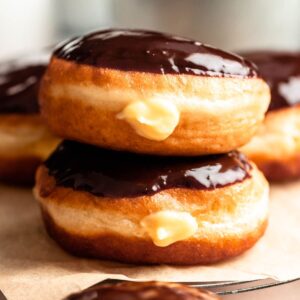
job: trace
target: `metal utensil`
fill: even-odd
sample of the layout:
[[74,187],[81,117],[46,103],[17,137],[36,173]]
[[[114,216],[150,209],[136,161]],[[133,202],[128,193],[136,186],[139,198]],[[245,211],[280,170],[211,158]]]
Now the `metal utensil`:
[[[177,282],[186,285],[196,288],[205,288],[210,290],[214,292],[219,295],[223,295],[236,294],[268,288],[285,284],[300,280],[300,278],[290,280],[282,281],[278,281],[271,279],[267,279],[247,281],[235,281],[213,282]],[[90,287],[93,287],[97,285],[108,284],[114,284],[126,281],[126,280],[108,279],[103,281]]]

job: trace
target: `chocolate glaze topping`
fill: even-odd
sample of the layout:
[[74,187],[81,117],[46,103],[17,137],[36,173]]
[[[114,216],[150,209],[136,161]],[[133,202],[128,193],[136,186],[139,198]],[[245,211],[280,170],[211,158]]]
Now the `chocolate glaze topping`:
[[188,287],[171,284],[164,284],[160,285],[153,283],[134,282],[136,283],[104,284],[99,284],[83,291],[69,296],[64,300],[145,300],[194,300],[214,300],[219,299],[217,296],[210,292],[200,289],[196,290]]
[[55,51],[54,55],[59,58],[82,64],[105,68],[116,69],[124,71],[134,71],[164,74],[185,74],[206,76],[233,77],[257,77],[257,72],[255,66],[251,63],[240,56],[220,50],[193,40],[152,31],[135,30],[111,29],[109,30],[95,32],[82,37],[72,39]]
[[286,52],[263,51],[259,52],[245,53],[245,57],[254,62],[258,67],[260,73],[269,85],[271,89],[271,103],[269,109],[269,111],[295,105],[300,102],[300,53]]
[[210,189],[221,187],[242,181],[246,178],[250,176],[249,172],[251,167],[242,154],[238,152],[232,152],[224,154],[196,157],[160,157],[107,150],[93,146],[70,141],[64,141],[54,152],[45,163],[50,175],[54,177],[57,185],[72,188],[76,190],[87,191],[97,196],[112,197],[131,197],[154,194],[159,191],[171,188]]
[[38,92],[40,80],[46,69],[47,59],[44,58],[40,59],[27,59],[23,61],[21,60],[0,64],[0,114],[11,113],[20,113],[25,114],[38,113],[39,109],[38,104]]

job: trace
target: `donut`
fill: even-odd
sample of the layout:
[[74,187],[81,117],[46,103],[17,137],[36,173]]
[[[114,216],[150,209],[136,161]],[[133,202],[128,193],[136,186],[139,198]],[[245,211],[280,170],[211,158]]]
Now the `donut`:
[[63,141],[60,145],[38,169],[34,194],[40,205],[45,225],[50,236],[65,250],[75,255],[130,263],[153,264],[175,264],[180,265],[207,264],[233,257],[252,247],[265,231],[268,211],[268,184],[261,172],[239,152],[192,157],[158,156],[115,151],[73,141]]
[[156,282],[123,282],[112,284],[107,283],[105,284],[101,283],[69,296],[64,300],[85,300],[89,299],[94,300],[120,300],[124,299],[131,300],[142,300],[146,299],[159,300],[216,300],[220,299],[217,295],[201,288],[195,288],[185,285],[176,283]]
[[158,32],[137,30],[110,29],[96,32],[70,40],[54,51],[52,58],[41,84],[40,97],[41,112],[48,126],[58,135],[64,138],[111,149],[159,155],[190,156],[229,152],[247,143],[255,133],[262,121],[270,100],[269,87],[259,75],[254,65],[241,57],[192,40]]
[[41,78],[45,71],[47,63],[49,59],[49,54],[44,53],[39,54],[0,64],[0,138],[1,142],[0,149],[0,180],[12,183],[33,183],[34,179],[34,175],[37,167],[49,154],[58,145],[58,139],[51,134],[42,120],[39,114],[38,100],[37,100],[39,84]]
[[259,51],[246,54],[244,55],[256,63],[262,76],[269,85],[271,89],[271,103],[264,122],[261,126],[258,132],[247,145],[241,148],[258,166],[270,181],[285,181],[300,178],[300,78],[300,52],[289,52]]

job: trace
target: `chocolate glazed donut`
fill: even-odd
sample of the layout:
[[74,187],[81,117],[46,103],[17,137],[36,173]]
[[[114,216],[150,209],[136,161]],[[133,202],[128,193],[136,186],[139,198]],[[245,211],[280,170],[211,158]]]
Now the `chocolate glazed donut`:
[[57,145],[58,141],[47,129],[40,117],[37,98],[40,80],[46,69],[49,54],[39,54],[39,55],[0,64],[0,135],[1,139],[0,156],[0,179],[6,181],[13,183],[32,183],[36,169],[40,162],[46,158],[52,149]]
[[300,53],[294,52],[261,51],[259,52],[246,53],[245,56],[256,63],[262,76],[270,86],[271,90],[271,102],[264,123],[257,134],[248,145],[242,148],[264,173],[269,180],[276,181],[283,181],[300,178],[300,75]]
[[266,227],[268,206],[268,184],[260,172],[239,152],[197,157],[161,157],[113,151],[71,141],[64,141],[37,172],[36,180],[35,195],[40,203],[46,227],[50,235],[66,250],[76,255],[115,260],[124,262],[150,264],[157,263],[182,264],[199,264],[216,262],[240,254],[252,246],[263,233]]
[[241,57],[189,39],[151,31],[111,29],[92,33],[69,41],[55,51],[42,83],[40,99],[42,113],[52,130],[65,138],[116,150],[122,150],[159,155],[186,156],[228,152],[248,142],[262,121],[270,99],[268,86],[260,77],[254,65]]
[[81,292],[73,294],[64,299],[67,300],[117,300],[139,300],[148,299],[151,297],[152,300],[218,300],[219,298],[211,292],[199,288],[195,289],[181,284],[157,282],[122,282],[124,283],[112,284],[99,284]]

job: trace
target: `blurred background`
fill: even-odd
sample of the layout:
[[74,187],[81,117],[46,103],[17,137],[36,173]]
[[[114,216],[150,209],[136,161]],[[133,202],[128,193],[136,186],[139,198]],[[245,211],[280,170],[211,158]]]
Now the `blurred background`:
[[253,0],[249,1],[243,0],[0,0],[0,60],[4,60],[54,44],[69,37],[100,28],[111,27],[122,27],[156,29],[195,38],[206,43],[229,50],[262,49],[270,48],[281,49],[300,49],[300,0]]

